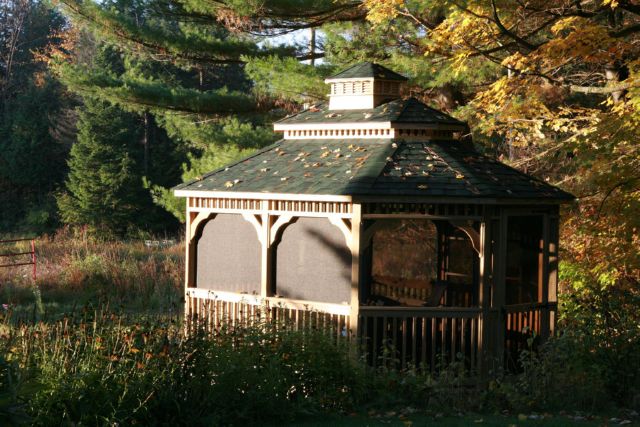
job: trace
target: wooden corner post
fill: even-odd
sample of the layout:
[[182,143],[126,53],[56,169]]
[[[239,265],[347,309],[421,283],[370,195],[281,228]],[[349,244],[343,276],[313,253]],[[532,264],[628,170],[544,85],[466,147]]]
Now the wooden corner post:
[[494,245],[492,245],[492,217],[493,209],[485,207],[482,223],[480,224],[479,261],[479,304],[481,308],[481,329],[478,342],[478,353],[480,358],[479,369],[479,374],[482,380],[487,378],[490,364],[490,339],[491,323],[490,319],[491,315],[490,311],[491,299],[492,253],[494,249]]
[[351,294],[350,303],[351,307],[350,314],[350,335],[352,339],[357,339],[359,335],[358,323],[360,300],[360,276],[361,258],[360,254],[361,242],[362,216],[362,205],[354,203],[352,209],[351,234],[351,239],[350,246],[352,258],[351,285]]
[[494,250],[493,285],[491,303],[491,320],[490,331],[492,344],[491,348],[492,358],[491,370],[494,376],[504,369],[506,323],[506,313],[505,309],[506,301],[506,262],[507,250],[508,216],[504,209],[501,209],[497,226],[494,236],[495,249]]

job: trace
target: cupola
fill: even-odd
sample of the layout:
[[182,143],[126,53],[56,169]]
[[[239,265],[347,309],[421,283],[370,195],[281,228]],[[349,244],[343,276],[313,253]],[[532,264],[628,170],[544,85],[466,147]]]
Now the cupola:
[[355,65],[325,80],[330,85],[329,104],[329,110],[349,110],[372,109],[386,102],[400,97],[400,92],[403,84],[407,78],[378,64],[367,62]]

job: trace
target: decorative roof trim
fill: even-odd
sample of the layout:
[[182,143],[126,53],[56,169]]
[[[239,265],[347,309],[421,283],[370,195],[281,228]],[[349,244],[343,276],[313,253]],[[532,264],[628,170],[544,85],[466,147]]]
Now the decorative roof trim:
[[274,124],[274,131],[309,130],[331,130],[354,129],[428,129],[441,130],[460,131],[465,129],[467,125],[461,124],[462,125],[445,124],[423,123],[418,122],[414,123],[406,122],[401,123],[393,122],[364,122],[334,123],[328,122],[326,123],[296,124]]
[[394,129],[386,128],[369,128],[367,129],[361,128],[339,129],[329,128],[323,128],[325,129],[311,130],[307,129],[299,130],[284,130],[284,139],[346,139],[369,139],[394,138],[395,133]]
[[217,198],[223,198],[234,199],[241,198],[267,200],[288,200],[340,202],[352,202],[352,196],[348,195],[329,195],[307,194],[252,192],[209,191],[176,189],[173,194],[177,197],[194,197]]
[[439,139],[454,139],[453,133],[462,131],[458,129],[424,128],[408,127],[404,127],[400,129],[392,128],[354,128],[344,129],[326,128],[313,130],[309,129],[293,130],[288,129],[284,131],[284,139],[288,140],[317,139],[341,139],[345,140],[358,139],[380,139],[382,138],[408,140],[424,140],[424,138]]
[[388,121],[384,122],[359,122],[337,123],[325,122],[327,123],[295,124],[286,124],[274,123],[274,131],[297,130],[313,130],[336,129],[342,130],[343,129],[352,129],[356,128],[361,129],[392,129],[393,127],[391,122]]
[[379,81],[399,81],[397,80],[389,80],[380,78],[368,77],[363,77],[341,78],[330,78],[325,78],[324,82],[327,83],[351,82],[357,82],[366,81],[373,82],[374,80]]

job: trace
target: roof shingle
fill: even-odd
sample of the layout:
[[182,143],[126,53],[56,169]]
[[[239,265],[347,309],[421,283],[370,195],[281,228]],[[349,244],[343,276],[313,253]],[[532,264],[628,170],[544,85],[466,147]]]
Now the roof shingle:
[[327,104],[319,104],[292,116],[287,117],[275,123],[279,125],[321,124],[353,123],[360,122],[365,123],[380,122],[403,123],[412,123],[454,126],[464,128],[466,124],[446,114],[431,108],[413,98],[399,99],[385,103],[373,109],[355,110],[329,110]]
[[363,63],[358,63],[344,70],[339,73],[328,78],[328,80],[338,79],[359,78],[374,78],[384,80],[388,80],[405,81],[409,79],[385,67],[375,63],[369,62],[361,62]]
[[455,141],[437,141],[411,142],[400,140],[378,139],[346,140],[334,139],[319,140],[282,140],[237,163],[210,173],[201,179],[180,185],[174,189],[185,191],[203,191],[329,195],[374,196],[434,196],[450,198],[533,199],[545,199],[556,202],[573,199],[572,195],[480,154],[471,145]]

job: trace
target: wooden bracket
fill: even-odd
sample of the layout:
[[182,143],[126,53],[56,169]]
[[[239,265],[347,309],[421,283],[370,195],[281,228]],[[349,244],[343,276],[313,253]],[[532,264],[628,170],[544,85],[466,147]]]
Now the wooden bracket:
[[449,221],[452,225],[462,231],[468,236],[471,241],[473,248],[480,257],[481,255],[481,244],[480,233],[471,225],[470,225],[465,221]]
[[271,226],[269,242],[269,245],[273,245],[278,238],[278,234],[281,229],[285,226],[292,222],[295,218],[291,215],[280,215],[275,222]]
[[378,220],[374,220],[369,226],[365,228],[362,234],[362,243],[361,250],[367,248],[371,244],[374,233],[382,227],[385,221]]
[[262,217],[259,215],[252,214],[246,213],[242,213],[242,217],[247,221],[253,225],[257,232],[259,241],[263,244],[262,221]]
[[200,225],[209,220],[215,218],[216,214],[209,212],[199,212],[191,221],[189,225],[189,234],[188,238],[190,243],[194,239],[199,229]]
[[329,216],[328,218],[330,222],[334,225],[338,227],[345,237],[348,247],[352,247],[351,240],[352,242],[352,224],[350,220],[346,218],[339,217],[333,216]]

